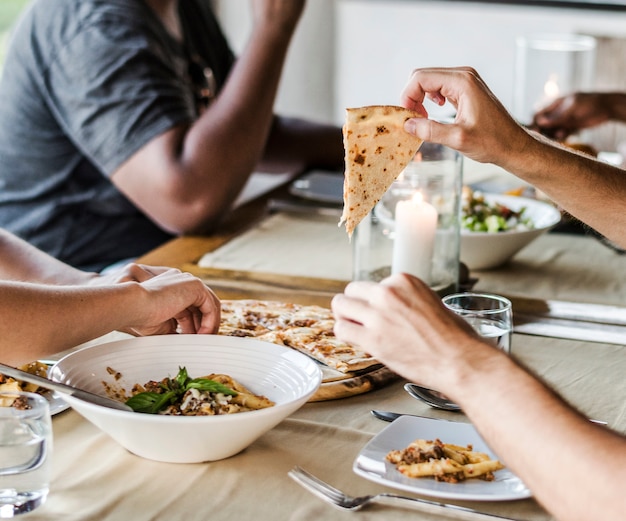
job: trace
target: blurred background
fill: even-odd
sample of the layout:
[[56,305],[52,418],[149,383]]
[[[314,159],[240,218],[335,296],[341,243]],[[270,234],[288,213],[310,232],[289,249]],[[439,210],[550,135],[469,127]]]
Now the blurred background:
[[[539,32],[584,34],[596,37],[597,43],[593,88],[600,90],[626,90],[626,2],[535,2],[387,0],[310,0],[293,41],[277,101],[277,111],[343,123],[345,108],[373,104],[396,104],[411,71],[416,67],[466,65],[475,67],[510,111],[512,107],[515,79],[516,37]],[[232,45],[237,51],[242,48],[251,25],[247,0],[216,0],[216,7]],[[599,150],[615,150],[619,142],[626,141],[624,125],[608,124],[585,135]],[[577,3],[586,8],[572,7]]]
[[[515,84],[516,37],[542,32],[592,35],[597,41],[592,88],[596,90],[626,90],[626,1],[605,0],[502,2],[498,1],[352,0],[309,0],[290,50],[276,106],[278,112],[342,124],[345,108],[373,104],[395,104],[411,70],[417,67],[470,65],[476,68],[507,108],[512,109]],[[212,0],[233,49],[237,52],[244,48],[252,23],[248,0]],[[624,125],[610,124],[589,132],[587,138],[598,150],[616,150],[618,143],[626,141]],[[0,0],[0,64],[12,22],[29,0]],[[439,115],[446,116],[453,112],[447,106]]]

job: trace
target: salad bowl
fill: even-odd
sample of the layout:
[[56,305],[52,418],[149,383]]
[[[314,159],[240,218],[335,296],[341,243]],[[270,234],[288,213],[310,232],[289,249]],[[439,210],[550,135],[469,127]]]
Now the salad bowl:
[[[561,219],[561,213],[558,208],[549,203],[528,198],[507,195],[484,193],[484,198],[486,205],[494,207],[498,205],[514,212],[522,212],[520,218],[516,219],[511,225],[501,224],[505,229],[497,231],[472,231],[463,226],[461,230],[460,258],[470,270],[484,270],[498,267],[506,263],[527,245],[559,223]],[[489,224],[478,222],[477,228],[489,229]],[[464,224],[468,215],[464,212],[463,218]],[[480,221],[481,215],[474,220]]]

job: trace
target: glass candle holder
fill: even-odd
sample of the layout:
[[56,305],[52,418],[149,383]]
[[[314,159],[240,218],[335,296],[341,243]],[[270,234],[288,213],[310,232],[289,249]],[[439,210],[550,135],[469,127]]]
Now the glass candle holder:
[[353,280],[379,281],[393,273],[407,272],[420,278],[441,295],[457,291],[459,282],[460,218],[463,161],[461,154],[444,146],[425,142],[413,159],[370,213],[356,228],[353,238]]
[[593,74],[595,62],[596,40],[591,36],[572,34],[533,34],[517,37],[513,109],[513,114],[521,123],[530,124],[535,113],[559,97],[578,91],[589,90],[592,86]]

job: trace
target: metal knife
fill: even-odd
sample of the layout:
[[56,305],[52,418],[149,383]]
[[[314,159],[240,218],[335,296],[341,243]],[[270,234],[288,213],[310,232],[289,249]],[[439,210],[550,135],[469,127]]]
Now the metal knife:
[[131,412],[134,412],[129,406],[124,403],[114,400],[83,390],[58,382],[53,381],[0,363],[0,373],[13,378],[38,385],[47,389],[60,393],[70,395],[88,402],[105,407]]

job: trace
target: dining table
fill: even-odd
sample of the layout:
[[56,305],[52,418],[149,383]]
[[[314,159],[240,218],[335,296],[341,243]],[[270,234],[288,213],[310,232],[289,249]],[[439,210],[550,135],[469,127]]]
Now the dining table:
[[[387,492],[432,499],[513,520],[542,521],[554,519],[535,499],[493,500],[438,499],[381,484],[355,474],[353,464],[362,449],[375,436],[391,425],[372,416],[371,410],[394,411],[449,422],[470,423],[464,413],[434,409],[408,395],[403,388],[406,381],[395,375],[380,382],[373,381],[310,401],[240,453],[223,460],[189,464],[160,463],[131,454],[71,408],[53,416],[54,447],[50,493],[45,504],[23,517],[32,521],[113,520],[137,521],[248,520],[426,520],[465,519],[449,509],[422,510],[419,506],[390,501],[371,505],[357,512],[343,511],[325,502],[290,479],[288,472],[297,465],[353,496]],[[626,256],[592,234],[556,232],[542,234],[500,268],[470,272],[466,282],[473,290],[508,295],[513,303],[514,328],[511,355],[545,381],[587,417],[607,422],[607,427],[626,434]],[[177,237],[139,258],[138,263],[176,267],[199,276],[222,299],[253,298],[329,306],[333,295],[343,290],[351,275],[351,244],[344,230],[337,227],[338,208],[294,199],[282,186],[237,208],[215,234]],[[115,340],[121,333],[113,332],[92,342]]]

